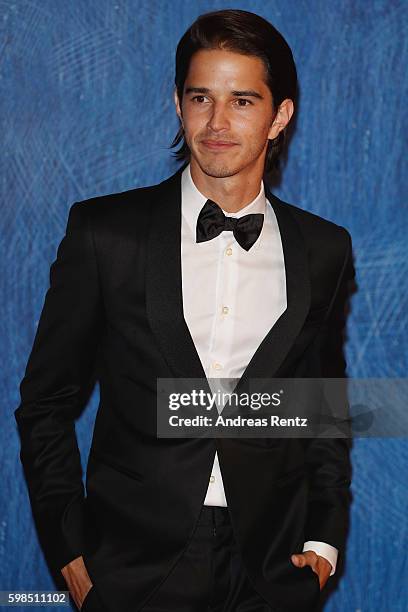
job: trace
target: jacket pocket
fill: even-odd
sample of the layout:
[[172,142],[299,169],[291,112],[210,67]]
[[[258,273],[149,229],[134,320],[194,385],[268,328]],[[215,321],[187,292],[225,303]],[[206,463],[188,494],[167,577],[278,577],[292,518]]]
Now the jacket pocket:
[[305,465],[300,465],[287,472],[274,481],[274,485],[279,487],[284,485],[302,475],[306,475]]
[[93,451],[89,456],[89,461],[94,461],[105,465],[135,480],[142,481],[144,478],[142,474],[126,466],[121,465],[116,459],[105,455],[98,452]]

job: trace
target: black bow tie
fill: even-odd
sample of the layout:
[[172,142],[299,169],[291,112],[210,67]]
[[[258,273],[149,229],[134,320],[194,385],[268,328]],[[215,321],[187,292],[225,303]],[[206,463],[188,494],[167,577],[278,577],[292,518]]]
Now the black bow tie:
[[226,230],[232,231],[235,238],[242,248],[248,251],[258,238],[262,228],[264,219],[264,215],[260,213],[247,214],[239,218],[229,217],[225,215],[219,205],[212,200],[208,199],[201,210],[197,219],[196,234],[196,242],[201,242],[211,240]]

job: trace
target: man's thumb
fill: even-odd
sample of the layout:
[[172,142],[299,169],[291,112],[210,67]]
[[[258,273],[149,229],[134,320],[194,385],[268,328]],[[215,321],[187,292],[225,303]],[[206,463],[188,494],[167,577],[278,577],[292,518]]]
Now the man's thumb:
[[293,564],[297,567],[303,567],[306,563],[306,561],[303,554],[294,554],[292,555],[291,556],[291,560]]

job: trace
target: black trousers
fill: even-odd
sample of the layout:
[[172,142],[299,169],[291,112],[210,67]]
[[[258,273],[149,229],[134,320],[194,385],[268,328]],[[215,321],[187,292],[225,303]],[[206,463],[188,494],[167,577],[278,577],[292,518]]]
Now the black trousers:
[[234,536],[227,508],[214,506],[203,506],[192,538],[186,550],[165,580],[140,610],[146,612],[274,612],[270,606],[255,590],[244,569]]
[[[141,612],[276,612],[254,588],[245,571],[233,533],[227,508],[214,506],[203,506],[193,535],[185,551],[164,581],[141,608]],[[90,612],[106,610],[93,587],[84,601],[82,612]]]

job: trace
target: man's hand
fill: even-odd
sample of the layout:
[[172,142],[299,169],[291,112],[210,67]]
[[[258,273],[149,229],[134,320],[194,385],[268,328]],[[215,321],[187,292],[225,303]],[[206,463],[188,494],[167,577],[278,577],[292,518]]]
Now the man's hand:
[[85,566],[81,555],[63,567],[61,571],[66,581],[68,588],[77,607],[80,611],[84,600],[90,589],[93,585]]
[[312,551],[309,550],[302,553],[292,554],[291,559],[292,563],[297,567],[301,568],[309,565],[319,578],[320,590],[322,590],[326,583],[330,575],[332,568],[332,566],[328,560]]

